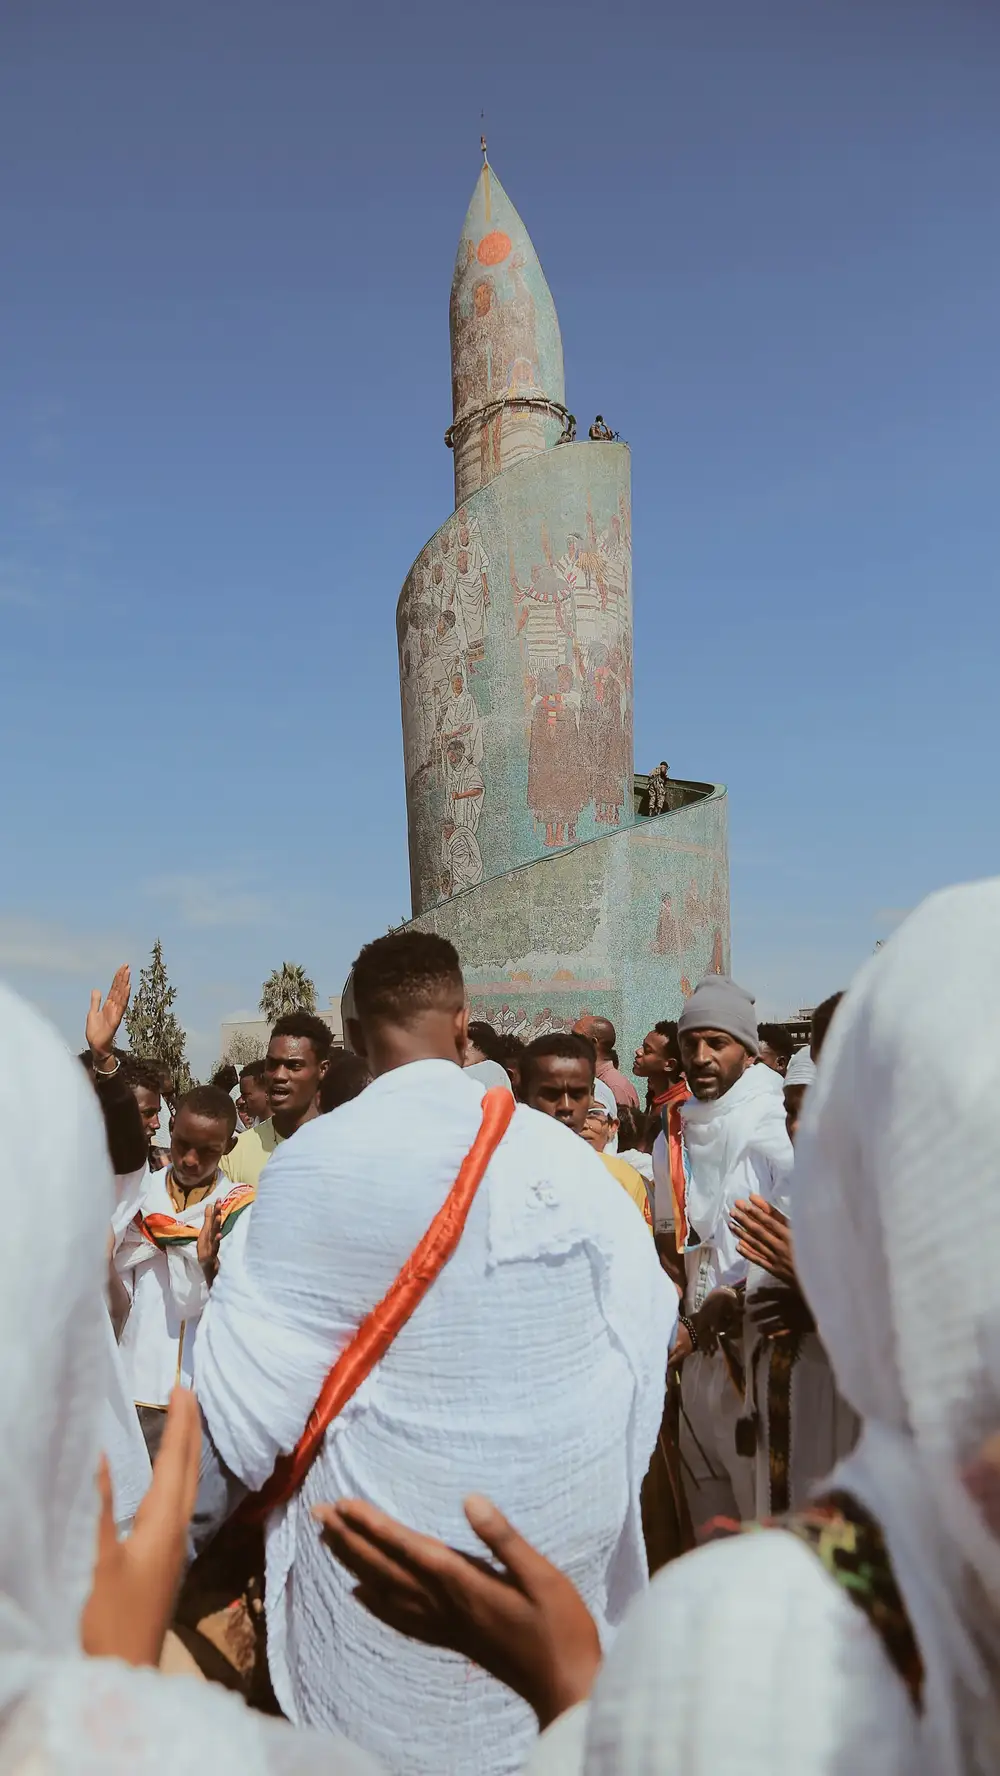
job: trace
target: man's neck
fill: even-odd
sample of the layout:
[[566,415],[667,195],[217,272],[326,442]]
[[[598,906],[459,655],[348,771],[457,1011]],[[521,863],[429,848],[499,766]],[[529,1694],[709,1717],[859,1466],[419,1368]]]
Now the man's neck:
[[271,1120],[276,1133],[284,1140],[290,1138],[300,1126],[317,1117],[319,1113],[314,1100],[305,1110],[290,1112],[273,1112]]
[[210,1193],[216,1182],[218,1174],[214,1174],[211,1178],[201,1184],[185,1188],[176,1178],[172,1168],[167,1171],[166,1184],[167,1190],[173,1204],[179,1212],[200,1202]]

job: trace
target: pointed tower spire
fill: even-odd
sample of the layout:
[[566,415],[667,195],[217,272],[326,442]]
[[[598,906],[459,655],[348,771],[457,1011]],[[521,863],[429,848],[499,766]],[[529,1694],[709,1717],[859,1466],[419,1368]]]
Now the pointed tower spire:
[[445,440],[455,452],[456,506],[514,462],[553,446],[562,431],[566,414],[561,337],[554,303],[528,231],[488,162],[485,136],[481,138],[483,162],[461,233],[452,286],[450,313],[453,398],[453,421]]

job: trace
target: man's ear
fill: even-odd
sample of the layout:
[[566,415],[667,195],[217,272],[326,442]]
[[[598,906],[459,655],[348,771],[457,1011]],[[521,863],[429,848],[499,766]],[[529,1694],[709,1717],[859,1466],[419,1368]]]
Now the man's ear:
[[238,1138],[237,1131],[234,1129],[224,1150],[224,1155],[231,1153],[235,1147]]
[[460,1063],[464,1065],[465,1057],[468,1046],[468,1028],[470,1020],[470,1007],[466,1004],[456,1013],[455,1024],[455,1040]]
[[318,1071],[321,1080],[329,1070],[330,1062],[330,1058],[320,1059]]

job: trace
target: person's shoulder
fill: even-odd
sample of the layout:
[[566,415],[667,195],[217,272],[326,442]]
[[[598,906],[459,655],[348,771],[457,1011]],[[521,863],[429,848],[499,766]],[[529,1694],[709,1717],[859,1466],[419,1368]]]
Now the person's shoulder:
[[[777,1776],[808,1769],[863,1769],[877,1776],[903,1776],[915,1744],[915,1719],[909,1698],[874,1629],[809,1547],[784,1530],[769,1527],[738,1534],[694,1551],[664,1568],[628,1616],[595,1689],[593,1706],[599,1709],[628,1683],[635,1699],[661,1685],[666,1668],[681,1712],[674,1729],[700,1768],[731,1768],[733,1718],[740,1720],[740,1747],[747,1769],[767,1766]],[[731,1710],[704,1709],[704,1697],[717,1688],[720,1672],[729,1673]]]
[[604,1152],[600,1156],[605,1166],[619,1181],[632,1186],[642,1187],[642,1181],[641,1176],[635,1167],[620,1154],[611,1154]]

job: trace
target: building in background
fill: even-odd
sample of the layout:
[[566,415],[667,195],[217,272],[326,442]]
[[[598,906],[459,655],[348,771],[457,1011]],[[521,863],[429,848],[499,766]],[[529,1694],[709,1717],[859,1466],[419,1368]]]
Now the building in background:
[[[221,1023],[220,1038],[220,1055],[222,1059],[233,1058],[239,1066],[252,1057],[251,1050],[262,1057],[266,1051],[270,1035],[271,1025],[268,1020],[258,1017],[246,1019],[231,1019]],[[316,1014],[330,1027],[335,1047],[343,1047],[343,1025],[341,1011],[341,997],[330,996],[327,1009],[318,1008]]]
[[[397,616],[413,923],[451,937],[461,956],[475,1015],[526,1038],[571,1024],[584,1010],[613,1019],[623,1060],[653,1022],[679,1013],[685,994],[705,972],[729,968],[729,885],[725,789],[715,785],[671,782],[671,811],[648,820],[638,816],[633,754],[632,526],[629,449],[601,425],[596,439],[578,442],[565,402],[562,344],[553,300],[527,230],[485,158],[462,230],[450,295],[453,421],[445,436],[454,456],[456,509],[421,551],[402,586]],[[675,730],[680,711],[667,705],[663,721]],[[664,686],[683,682],[674,662]]]

